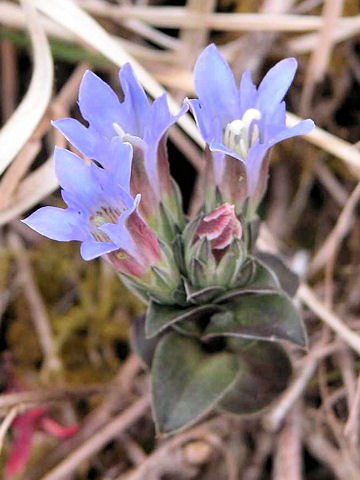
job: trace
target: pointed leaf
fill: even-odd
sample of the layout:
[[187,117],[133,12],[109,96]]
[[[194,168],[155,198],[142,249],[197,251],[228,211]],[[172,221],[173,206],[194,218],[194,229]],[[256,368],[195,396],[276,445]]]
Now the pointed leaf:
[[238,369],[236,356],[230,353],[224,352],[213,354],[206,353],[201,347],[200,342],[191,338],[182,336],[171,332],[163,338],[157,347],[152,366],[152,391],[154,415],[157,429],[160,433],[170,433],[196,421],[201,416],[211,409],[214,404],[221,398],[235,379]]
[[239,357],[241,368],[236,381],[218,404],[218,408],[229,413],[238,415],[256,413],[269,405],[272,401],[276,399],[287,386],[292,370],[290,361],[284,349],[279,344],[267,342],[254,342],[254,344],[245,349],[241,346]]
[[197,320],[205,315],[209,316],[213,313],[222,309],[222,307],[215,305],[205,305],[186,308],[180,308],[175,306],[163,305],[155,302],[151,302],[146,313],[145,330],[146,338],[151,338],[169,326],[177,322],[190,319],[193,320]]
[[204,333],[204,338],[220,335],[231,336],[236,336],[274,341],[286,340],[303,347],[307,344],[306,333],[301,319],[291,300],[285,294],[272,293],[268,294],[248,295],[240,297],[232,304],[228,306],[229,312],[227,315],[217,313],[213,315]]
[[131,328],[131,341],[132,347],[135,352],[140,358],[145,365],[150,369],[152,362],[156,347],[160,340],[163,336],[163,334],[157,335],[148,340],[145,336],[145,315],[141,315],[135,317],[132,323]]
[[267,252],[257,252],[255,256],[271,269],[276,275],[280,283],[282,289],[291,297],[295,295],[299,285],[299,277],[287,267],[280,257]]
[[172,328],[176,331],[182,335],[198,338],[202,337],[203,333],[203,329],[199,322],[195,322],[191,320],[184,320],[186,321],[177,322],[173,324],[172,323]]

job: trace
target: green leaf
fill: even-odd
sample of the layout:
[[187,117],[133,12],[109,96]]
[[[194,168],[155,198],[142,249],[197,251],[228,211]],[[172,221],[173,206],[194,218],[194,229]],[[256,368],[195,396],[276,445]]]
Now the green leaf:
[[181,308],[174,306],[164,305],[154,302],[150,302],[146,315],[145,328],[145,334],[147,338],[151,338],[169,326],[177,322],[190,319],[197,320],[206,315],[210,316],[213,313],[222,309],[222,307],[218,305],[207,305],[195,306],[187,308]]
[[161,340],[155,352],[152,369],[152,390],[153,408],[157,432],[164,434],[171,433],[193,423],[212,408],[215,403],[219,400],[234,381],[238,370],[237,358],[234,354],[223,352],[212,354],[206,353],[202,348],[200,342],[191,338],[182,336],[175,333],[170,333]]
[[195,322],[191,320],[187,320],[183,321],[174,323],[171,327],[176,331],[181,334],[187,336],[199,338],[202,337],[203,333],[203,329],[201,325],[199,325],[199,322]]
[[286,340],[294,343],[300,346],[305,347],[307,343],[306,333],[301,319],[298,312],[289,298],[286,294],[272,293],[266,294],[248,295],[240,297],[232,304],[228,304],[228,309],[226,313],[217,313],[213,315],[204,333],[204,338],[207,338],[219,335],[232,336],[236,336],[248,338],[276,341]]
[[244,349],[242,344],[238,352],[241,369],[238,374],[236,381],[218,403],[218,408],[229,413],[238,415],[255,413],[266,407],[281,394],[288,384],[292,369],[290,361],[284,349],[279,344],[268,342],[254,342],[249,347]]
[[275,255],[271,254],[267,252],[257,252],[255,256],[271,269],[276,275],[280,283],[281,288],[291,297],[295,295],[299,285],[299,277],[286,266],[282,259]]
[[148,340],[145,336],[145,315],[142,315],[135,317],[131,325],[131,344],[134,351],[136,355],[138,355],[146,367],[150,368],[151,366],[156,347],[162,337],[163,337],[163,333],[152,338]]
[[255,271],[253,276],[250,282],[246,285],[236,289],[232,290],[222,295],[215,300],[218,303],[233,301],[239,297],[251,293],[265,293],[276,292],[280,289],[280,285],[275,275],[265,265],[260,262],[256,261],[255,264]]
[[195,304],[206,303],[210,302],[216,297],[225,291],[224,287],[218,286],[210,286],[202,288],[197,289],[193,287],[185,280],[184,283],[187,296],[187,301]]

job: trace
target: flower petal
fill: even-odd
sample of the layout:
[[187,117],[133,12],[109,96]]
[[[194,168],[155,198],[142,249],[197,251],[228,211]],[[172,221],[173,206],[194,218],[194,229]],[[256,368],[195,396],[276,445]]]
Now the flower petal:
[[288,58],[279,62],[267,72],[258,89],[258,109],[267,115],[271,115],[276,107],[283,99],[294,78],[297,67],[297,62],[295,58]]
[[92,159],[94,154],[95,139],[93,135],[91,135],[89,129],[84,126],[76,120],[71,118],[64,118],[59,120],[52,122],[52,125],[58,129],[73,146],[77,149],[83,154]]
[[[131,237],[124,224],[125,218],[119,219],[118,222],[119,223],[115,224],[110,223],[102,225],[99,229],[105,233],[116,246],[117,249],[122,249],[128,253],[132,256],[136,258],[138,256],[136,247],[132,238]],[[126,211],[126,215],[122,214],[126,218],[130,215]]]
[[144,129],[144,125],[149,123],[151,108],[146,94],[143,88],[135,76],[134,72],[130,64],[128,63],[121,68],[119,75],[121,85],[124,95],[124,101],[120,104],[121,115],[118,122],[120,126],[125,132],[139,137],[143,137]]
[[114,137],[111,142],[111,145],[108,160],[106,167],[114,174],[114,183],[120,185],[126,192],[130,192],[130,183],[132,163],[132,155],[133,151],[132,146],[128,143],[123,143],[120,137]]
[[275,137],[269,141],[269,147],[270,147],[283,140],[296,136],[303,135],[307,134],[312,131],[315,126],[313,121],[311,119],[307,119],[300,122],[294,126],[290,128],[285,129],[281,131]]
[[31,228],[41,234],[51,239],[59,241],[84,240],[86,237],[86,233],[82,227],[81,222],[81,215],[77,219],[77,213],[75,210],[58,208],[56,207],[42,207],[22,221]]
[[242,75],[240,83],[239,93],[239,97],[241,112],[241,117],[245,112],[245,111],[251,108],[255,108],[257,97],[257,90],[252,80],[251,72],[247,69]]
[[218,51],[215,45],[211,43],[200,55],[195,65],[194,72],[194,80],[195,90],[199,98],[201,104],[205,104],[211,119],[219,115],[223,126],[239,116],[238,94],[233,73],[230,67]]
[[118,249],[118,248],[114,243],[110,242],[98,242],[93,239],[89,237],[88,239],[81,244],[80,251],[81,256],[85,261],[91,260],[100,256],[111,252]]
[[206,106],[202,105],[199,100],[195,99],[186,99],[189,105],[194,116],[202,137],[209,144],[212,140],[211,122],[210,115],[207,113]]
[[121,116],[120,103],[117,96],[110,86],[91,71],[87,71],[84,76],[80,85],[79,94],[79,104],[80,110],[84,118],[100,133],[104,136],[110,138],[116,134],[112,123],[118,123]]
[[90,205],[94,204],[94,201],[100,193],[100,186],[96,182],[89,166],[81,158],[69,151],[61,148],[56,147],[54,152],[55,170],[56,175],[62,188],[72,193],[85,205]]

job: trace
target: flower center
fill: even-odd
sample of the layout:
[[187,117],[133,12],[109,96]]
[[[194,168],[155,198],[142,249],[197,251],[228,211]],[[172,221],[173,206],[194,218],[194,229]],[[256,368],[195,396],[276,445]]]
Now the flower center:
[[260,136],[258,122],[261,118],[261,113],[259,110],[251,108],[245,112],[241,119],[234,120],[226,126],[223,136],[223,142],[225,146],[231,149],[243,158],[246,157],[250,148]]
[[98,227],[103,225],[107,223],[111,223],[116,224],[118,220],[118,218],[121,213],[119,209],[106,206],[105,207],[101,207],[93,214],[89,218],[91,225],[91,233],[93,237],[96,241],[104,242],[108,242],[109,240],[108,236],[105,233],[98,229]]

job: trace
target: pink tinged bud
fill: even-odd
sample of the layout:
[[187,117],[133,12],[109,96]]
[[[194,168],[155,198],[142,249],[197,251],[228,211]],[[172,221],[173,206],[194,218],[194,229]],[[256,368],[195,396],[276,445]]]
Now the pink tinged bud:
[[140,192],[142,200],[139,205],[140,212],[147,219],[151,219],[158,207],[158,201],[156,195],[146,171],[144,161],[145,147],[142,143],[141,146],[137,145],[133,145],[133,155],[131,179],[131,191],[134,196]]
[[108,262],[117,270],[121,273],[140,278],[142,278],[145,276],[146,272],[143,266],[133,257],[123,250],[119,249],[106,255],[105,257]]
[[208,215],[204,217],[197,230],[197,237],[201,239],[206,238],[210,241],[212,249],[221,250],[230,245],[234,239],[240,239],[242,235],[242,228],[240,223],[235,214],[235,208],[233,204],[225,203],[217,208]]
[[145,267],[149,267],[158,262],[161,258],[161,252],[159,243],[156,236],[152,230],[135,210],[129,217],[126,223],[126,227],[134,242],[137,250],[142,260]]
[[132,239],[134,246],[134,256],[122,249],[117,250],[106,255],[106,259],[111,263],[113,267],[122,273],[139,278],[143,278],[148,274],[150,267],[158,263],[161,259],[161,252],[159,243],[156,236],[152,230],[135,210],[128,218],[126,222],[126,228]]

